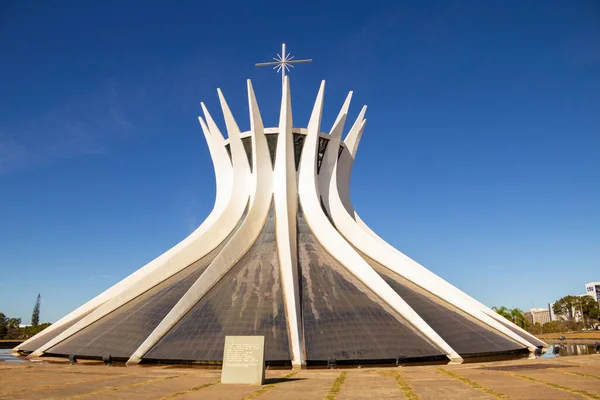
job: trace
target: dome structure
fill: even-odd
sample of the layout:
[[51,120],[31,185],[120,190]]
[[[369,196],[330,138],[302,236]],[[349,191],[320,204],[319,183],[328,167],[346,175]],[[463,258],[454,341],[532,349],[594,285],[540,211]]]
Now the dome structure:
[[247,87],[251,130],[241,133],[222,93],[217,90],[228,136],[226,140],[203,103],[200,123],[213,160],[217,184],[215,206],[204,222],[179,244],[17,347],[16,351],[34,356],[71,356],[97,358],[108,356],[132,364],[147,362],[221,363],[225,335],[265,335],[266,362],[298,368],[331,362],[351,364],[413,362],[460,362],[481,357],[501,357],[530,354],[545,344],[386,243],[363,222],[354,209],[349,195],[350,173],[366,123],[364,106],[342,141],[352,93],[348,95],[331,129],[325,134],[321,129],[325,82],[321,83],[307,128],[293,128],[289,77],[284,77],[279,125],[265,129],[250,80]]

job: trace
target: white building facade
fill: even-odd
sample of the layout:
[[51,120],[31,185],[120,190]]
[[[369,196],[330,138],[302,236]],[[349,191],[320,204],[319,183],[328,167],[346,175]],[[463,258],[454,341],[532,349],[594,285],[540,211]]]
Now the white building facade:
[[534,308],[524,313],[524,315],[528,320],[532,324],[539,323],[542,325],[551,321],[551,318],[549,309],[543,308]]
[[591,296],[595,300],[600,303],[600,282],[590,282],[585,285],[586,290],[585,294]]

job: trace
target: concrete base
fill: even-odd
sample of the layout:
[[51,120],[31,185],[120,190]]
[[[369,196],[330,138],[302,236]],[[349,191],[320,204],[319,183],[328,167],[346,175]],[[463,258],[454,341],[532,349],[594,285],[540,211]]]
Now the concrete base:
[[292,364],[292,370],[303,370],[307,369],[306,361],[301,363],[296,364]]

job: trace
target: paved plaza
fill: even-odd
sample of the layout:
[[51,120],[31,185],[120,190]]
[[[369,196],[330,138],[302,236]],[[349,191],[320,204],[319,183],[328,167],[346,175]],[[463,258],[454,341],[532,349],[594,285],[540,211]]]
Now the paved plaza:
[[173,399],[237,399],[291,400],[334,399],[344,400],[381,399],[556,399],[600,399],[600,355],[457,365],[348,369],[266,370],[267,381],[264,386],[220,385],[220,370],[166,365],[126,367],[117,365],[109,367],[97,362],[81,362],[73,366],[65,362],[0,363],[0,399]]

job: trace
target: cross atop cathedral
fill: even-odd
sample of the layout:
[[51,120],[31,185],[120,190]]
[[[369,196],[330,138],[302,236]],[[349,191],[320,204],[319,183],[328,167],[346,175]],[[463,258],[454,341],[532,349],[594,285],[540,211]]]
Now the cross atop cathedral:
[[291,68],[295,68],[293,64],[300,63],[305,63],[312,62],[312,59],[294,60],[294,56],[291,56],[291,53],[286,53],[286,46],[283,42],[281,54],[277,54],[277,57],[273,57],[274,62],[268,62],[258,63],[254,65],[259,67],[266,66],[273,66],[273,69],[277,69],[278,74],[281,70],[282,76],[282,84],[283,84],[285,76],[286,71],[290,71]]

